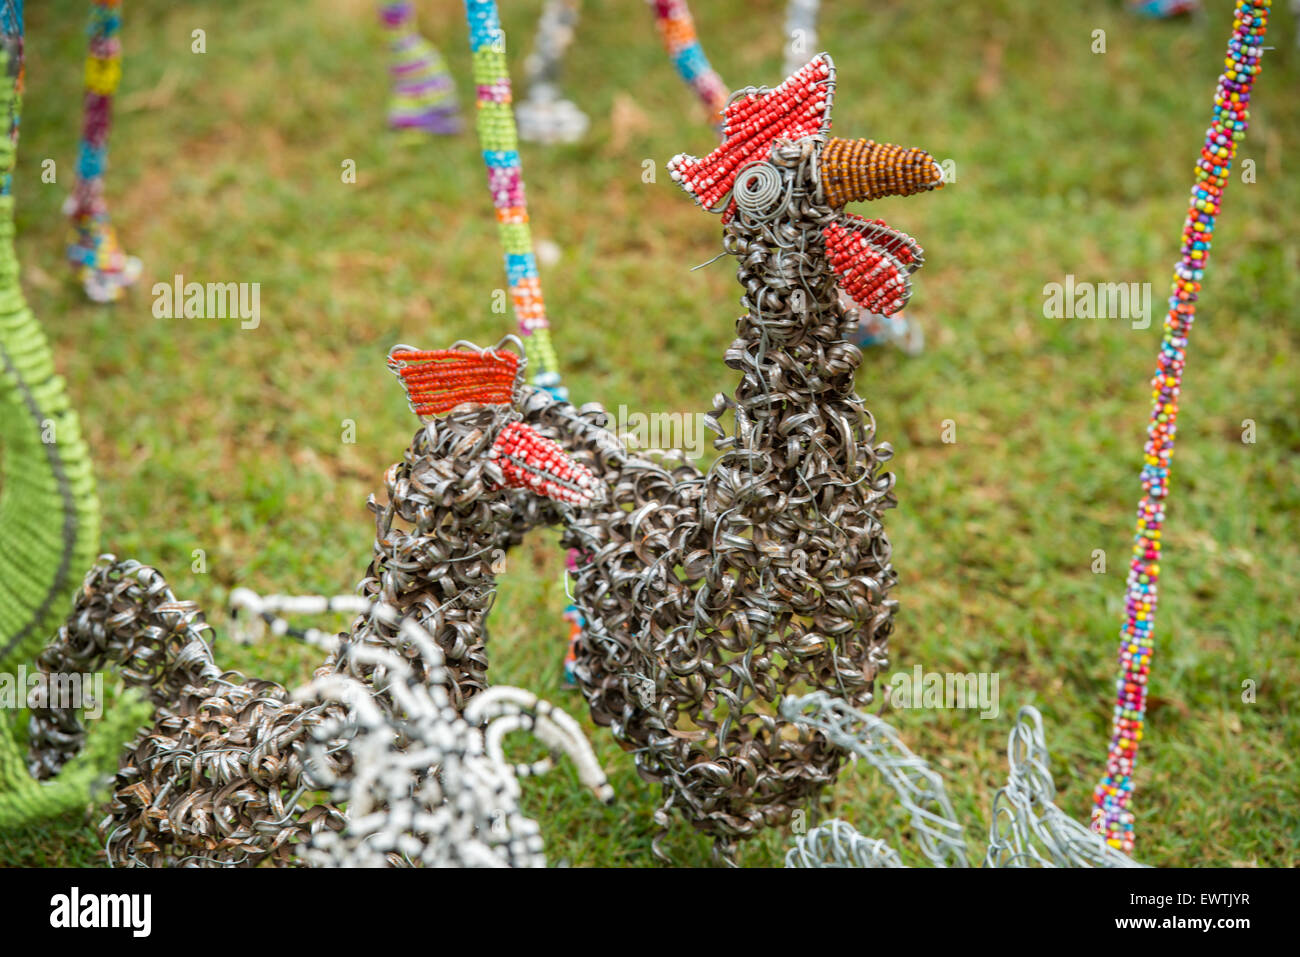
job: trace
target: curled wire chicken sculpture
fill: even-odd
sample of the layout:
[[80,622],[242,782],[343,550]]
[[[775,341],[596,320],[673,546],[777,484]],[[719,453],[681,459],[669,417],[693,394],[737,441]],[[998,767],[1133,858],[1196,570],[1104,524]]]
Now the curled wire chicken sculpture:
[[[1040,713],[1028,705],[1019,711],[1008,745],[1009,782],[994,795],[988,845],[983,864],[987,867],[1136,867],[1142,865],[1107,844],[1103,838],[1061,811],[1054,803],[1055,793]],[[786,699],[780,708],[788,720],[820,731],[830,743],[866,760],[891,785],[908,814],[922,854],[936,867],[969,867],[964,830],[957,820],[941,777],[905,745],[895,729],[881,718],[855,708],[839,698],[820,692]],[[884,841],[865,837],[846,821],[832,820],[797,837],[785,860],[786,867],[904,867],[899,854]]]
[[[314,704],[293,699],[282,686],[218,668],[208,641],[209,628],[195,603],[179,601],[155,569],[105,556],[88,575],[69,619],[38,662],[46,674],[99,671],[114,664],[128,686],[144,689],[154,709],[153,724],[137,735],[123,755],[102,829],[113,864],[286,864],[322,830],[342,830],[345,816],[337,805],[303,802],[325,780],[342,781],[351,773],[349,752],[327,731],[347,726],[342,704],[324,699]],[[517,496],[587,505],[597,493],[591,474],[521,422],[515,406],[522,361],[511,351],[464,346],[425,355],[395,348],[389,363],[419,398],[423,422],[404,458],[387,471],[388,503],[369,502],[378,522],[373,561],[359,586],[360,597],[322,609],[360,612],[346,642],[333,647],[319,675],[347,677],[367,688],[381,713],[398,715],[388,662],[393,655],[404,656],[417,681],[428,682],[429,654],[403,635],[406,621],[425,630],[441,650],[436,669],[451,707],[460,712],[487,686],[483,618],[496,595],[490,548],[510,534]],[[53,776],[81,749],[86,737],[80,714],[72,708],[44,707],[32,710],[29,769],[40,780]],[[331,742],[307,774],[305,748],[322,734]],[[543,706],[536,723],[545,738],[555,720]]]
[[[295,701],[315,706],[331,705],[330,716],[315,728],[305,758],[318,786],[330,788],[336,804],[348,808],[344,829],[318,829],[301,855],[308,864],[329,867],[430,866],[546,866],[539,825],[520,811],[520,778],[550,770],[551,759],[515,766],[505,757],[503,738],[512,731],[529,731],[554,754],[565,753],[576,763],[581,780],[604,802],[614,796],[584,735],[574,719],[522,689],[495,686],[476,696],[461,714],[452,704],[453,679],[441,650],[430,634],[408,617],[396,624],[402,644],[416,652],[421,668],[414,668],[410,657],[393,649],[361,645],[349,653],[373,672],[382,672],[393,708],[382,707],[371,686],[339,673],[323,673],[293,695]],[[311,630],[301,636],[337,653],[338,638]],[[243,606],[264,615],[268,608],[248,592],[239,597]],[[393,608],[380,605],[376,615],[397,622]],[[342,776],[332,770],[341,763],[350,770]]]
[[[577,409],[538,389],[523,399],[524,418],[593,472],[609,492],[603,499],[557,512],[520,510],[521,527],[561,519],[564,544],[579,551],[573,596],[587,624],[575,648],[575,674],[597,724],[609,726],[645,778],[662,784],[664,802],[655,820],[666,829],[673,808],[715,839],[722,859],[731,861],[737,839],[789,820],[792,811],[837,776],[843,754],[819,735],[791,724],[777,710],[782,696],[799,687],[835,692],[859,706],[870,702],[875,675],[885,666],[895,604],[888,594],[896,578],[882,518],[894,503],[889,444],[875,442],[874,422],[853,388],[861,353],[850,341],[856,318],[840,304],[841,289],[858,308],[888,313],[902,308],[910,292],[910,275],[923,262],[920,247],[901,231],[843,212],[848,201],[917,193],[941,185],[942,172],[925,152],[829,135],[835,73],[829,56],[821,54],[777,88],[740,90],[726,109],[725,143],[704,159],[678,155],[669,165],[674,180],[707,209],[722,212],[725,251],[737,259],[744,311],[723,361],[740,376],[733,396],[717,396],[705,420],[716,434],[720,456],[706,474],[688,462],[663,464],[630,454],[604,426],[609,418],[597,404]],[[720,421],[729,410],[735,422],[729,436]]]

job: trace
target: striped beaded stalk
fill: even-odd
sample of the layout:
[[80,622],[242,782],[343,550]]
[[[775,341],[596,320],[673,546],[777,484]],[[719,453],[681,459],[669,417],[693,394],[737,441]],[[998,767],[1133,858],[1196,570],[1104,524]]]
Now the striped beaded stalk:
[[654,8],[656,24],[667,52],[682,79],[693,88],[701,101],[709,111],[711,119],[717,129],[721,130],[725,110],[730,92],[710,63],[697,36],[692,15],[685,0],[650,0]]
[[88,30],[88,54],[85,69],[82,134],[79,149],[76,180],[65,210],[74,234],[67,250],[67,257],[89,297],[96,302],[111,302],[122,298],[125,289],[136,281],[141,273],[141,262],[122,249],[104,198],[104,183],[113,100],[121,79],[121,0],[94,0]]
[[1238,143],[1244,138],[1249,116],[1248,107],[1254,76],[1259,73],[1270,0],[1238,0],[1223,73],[1216,88],[1212,119],[1198,162],[1179,260],[1174,269],[1174,280],[1153,387],[1153,403],[1141,479],[1144,494],[1138,509],[1133,555],[1127,580],[1126,617],[1120,636],[1117,697],[1106,773],[1095,790],[1091,826],[1113,846],[1131,855],[1134,845],[1134,815],[1129,809],[1137,751],[1143,734],[1157,595],[1161,541],[1185,352],[1217,216]]
[[417,31],[412,0],[396,0],[382,4],[379,19],[389,34],[390,70],[392,94],[389,110],[389,126],[396,130],[409,130],[435,135],[448,135],[460,132],[461,124],[453,80],[439,51]]
[[476,128],[487,171],[489,187],[496,211],[511,297],[534,384],[563,397],[557,362],[551,339],[530,230],[505,49],[505,41],[495,0],[465,0],[477,104]]

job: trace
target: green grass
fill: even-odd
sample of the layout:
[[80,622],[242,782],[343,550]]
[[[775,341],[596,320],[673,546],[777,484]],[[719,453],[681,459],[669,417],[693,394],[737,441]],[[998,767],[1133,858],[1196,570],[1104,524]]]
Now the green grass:
[[[1171,24],[1134,20],[1115,2],[1046,5],[1028,0],[836,3],[824,4],[822,43],[837,59],[836,132],[922,146],[957,165],[957,183],[937,194],[880,203],[877,214],[919,238],[928,255],[912,305],[930,340],[923,357],[868,353],[858,385],[895,457],[900,507],[886,517],[901,579],[893,667],[1001,673],[1002,715],[983,722],[971,712],[899,712],[892,718],[910,745],[940,767],[977,848],[1016,708],[1032,703],[1044,711],[1061,806],[1085,821],[1108,741],[1114,656],[1163,299],[1230,20],[1228,0],[1207,0],[1208,16]],[[224,636],[224,595],[237,584],[280,592],[347,592],[365,568],[374,527],[363,504],[416,425],[382,361],[394,341],[437,347],[461,337],[494,342],[510,325],[490,307],[504,274],[473,135],[410,145],[384,131],[387,84],[382,39],[368,0],[286,3],[136,1],[127,8],[125,78],[113,135],[109,193],[125,244],[146,262],[140,290],[115,309],[87,305],[61,266],[62,203],[74,168],[84,4],[60,1],[29,10],[28,80],[17,184],[25,289],[52,339],[96,458],[104,515],[103,548],[159,567],[180,596],[201,601]],[[1296,613],[1300,574],[1300,414],[1296,410],[1300,242],[1295,227],[1300,188],[1289,158],[1300,149],[1300,72],[1292,18],[1280,2],[1241,157],[1256,162],[1257,183],[1230,186],[1189,354],[1166,544],[1149,725],[1137,776],[1138,857],[1154,865],[1293,865],[1300,861],[1300,674]],[[670,69],[641,5],[588,4],[566,76],[593,129],[581,145],[523,149],[535,235],[558,242],[564,257],[543,276],[562,365],[574,398],[647,411],[701,410],[734,380],[719,359],[732,336],[739,292],[730,263],[689,271],[719,252],[720,225],[672,187],[662,165],[674,153],[712,148],[700,111]],[[620,798],[606,809],[581,790],[571,767],[527,787],[527,807],[541,822],[552,861],[584,865],[646,865],[656,797],[605,731],[592,735]],[[513,556],[491,622],[496,680],[525,685],[580,714],[580,697],[560,691],[562,556],[547,532]],[[782,1],[700,0],[695,14],[710,57],[731,85],[778,82]],[[179,272],[188,280],[261,282],[262,327],[242,332],[234,321],[154,319],[149,288]],[[1070,273],[1080,281],[1153,282],[1156,318],[1146,331],[1121,320],[1044,320],[1042,287]],[[79,818],[0,837],[0,863],[95,864],[95,835]],[[831,796],[831,811],[896,844],[915,845],[871,769],[849,766]],[[222,663],[292,684],[310,675],[314,655],[292,646],[237,647],[217,641]],[[438,38],[473,109],[460,3],[421,2],[424,32]],[[516,77],[541,0],[504,5]],[[679,824],[667,844],[681,864],[707,863],[708,843]],[[788,837],[775,833],[744,846],[744,864],[776,864]],[[57,159],[59,184],[40,183],[40,160]],[[207,54],[189,52],[194,28],[207,30]],[[357,161],[357,184],[339,181],[344,159]],[[1108,53],[1090,52],[1094,29],[1106,30]],[[643,160],[656,161],[659,183],[642,183]],[[1241,442],[1242,420],[1257,423],[1257,443]],[[207,573],[191,574],[194,549],[205,550]],[[356,422],[356,444],[342,444],[343,419]],[[1106,551],[1106,573],[1092,573],[1093,549]],[[1240,700],[1245,679],[1258,684],[1255,704]],[[950,418],[958,441],[940,441]]]

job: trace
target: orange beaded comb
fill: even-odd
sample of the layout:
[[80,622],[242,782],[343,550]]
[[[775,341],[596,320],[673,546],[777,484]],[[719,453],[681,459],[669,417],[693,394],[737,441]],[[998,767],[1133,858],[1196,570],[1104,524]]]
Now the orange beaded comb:
[[425,351],[398,344],[390,350],[386,363],[403,384],[413,412],[422,417],[445,413],[462,404],[510,405],[520,384],[523,361],[517,354],[508,351],[463,349]]

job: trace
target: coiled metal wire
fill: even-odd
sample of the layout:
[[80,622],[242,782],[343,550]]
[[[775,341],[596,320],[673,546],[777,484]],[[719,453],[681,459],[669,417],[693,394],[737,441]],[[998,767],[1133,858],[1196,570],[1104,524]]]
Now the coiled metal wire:
[[[323,829],[341,829],[344,816],[336,806],[303,800],[318,785],[306,772],[303,745],[329,715],[329,706],[296,703],[282,686],[218,668],[206,639],[210,629],[195,603],[178,601],[162,576],[149,566],[104,555],[86,578],[67,623],[38,661],[45,672],[98,671],[113,663],[127,685],[145,691],[155,707],[154,723],[137,735],[121,757],[110,801],[99,827],[112,866],[255,864],[266,859],[280,865],[293,863],[293,846]],[[30,771],[39,778],[52,775],[81,748],[86,732],[75,709],[36,708],[31,717]],[[345,774],[346,755],[335,755],[325,765],[332,775]]]
[[[740,201],[725,225],[724,249],[736,258],[744,311],[724,362],[740,376],[733,397],[717,396],[706,418],[721,454],[706,474],[689,463],[670,468],[629,454],[604,427],[608,417],[598,405],[577,409],[535,391],[524,401],[524,417],[605,481],[610,495],[597,507],[523,514],[515,532],[553,517],[564,521],[563,542],[581,552],[573,595],[588,623],[577,647],[576,673],[595,722],[609,727],[646,779],[663,785],[656,853],[675,807],[697,828],[714,836],[720,859],[732,862],[737,839],[783,822],[836,776],[845,754],[818,732],[791,722],[777,711],[782,696],[800,689],[823,689],[861,707],[871,701],[875,676],[885,665],[896,602],[888,596],[896,577],[881,517],[894,503],[892,475],[882,470],[893,450],[874,441],[874,422],[853,389],[861,352],[846,340],[853,324],[840,305],[820,230],[836,213],[821,203],[817,173],[819,137],[775,146],[762,174],[760,198],[776,202],[752,215]],[[727,411],[733,416],[730,435],[721,424]]]

